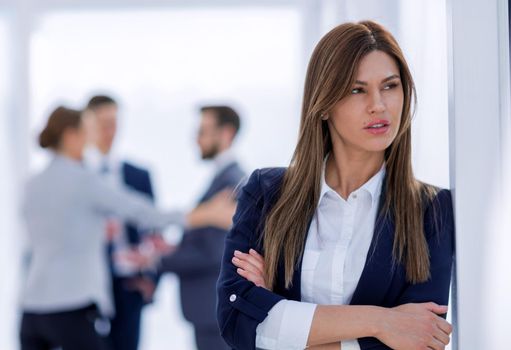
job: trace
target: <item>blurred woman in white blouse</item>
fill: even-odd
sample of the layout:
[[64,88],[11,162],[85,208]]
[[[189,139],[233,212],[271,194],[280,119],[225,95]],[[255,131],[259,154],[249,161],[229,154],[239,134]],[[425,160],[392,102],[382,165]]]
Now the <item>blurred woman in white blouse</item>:
[[44,170],[29,180],[23,202],[22,210],[26,224],[31,255],[26,284],[22,297],[23,315],[20,336],[22,350],[38,350],[58,348],[77,350],[103,349],[104,345],[94,325],[99,314],[108,315],[113,313],[109,292],[109,278],[107,257],[105,251],[105,217],[112,214],[148,229],[160,229],[171,224],[197,226],[214,222],[218,217],[207,205],[186,215],[175,212],[162,212],[154,208],[148,199],[137,193],[120,187],[115,188],[85,168],[81,162],[86,140],[86,133],[80,111],[59,107],[50,116],[46,126],[39,136],[40,147],[54,151],[54,157]]

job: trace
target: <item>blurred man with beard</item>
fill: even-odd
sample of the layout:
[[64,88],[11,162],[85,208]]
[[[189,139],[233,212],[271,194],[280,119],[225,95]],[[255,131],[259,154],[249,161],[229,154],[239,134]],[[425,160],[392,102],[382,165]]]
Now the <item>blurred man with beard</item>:
[[[216,319],[216,282],[218,277],[224,246],[224,240],[233,212],[233,208],[229,220],[224,227],[215,227],[211,226],[188,230],[185,229],[182,240],[171,253],[161,258],[158,268],[160,272],[171,272],[176,274],[180,279],[181,304],[184,317],[194,325],[196,343],[198,350],[217,350],[228,349],[227,345],[221,338]],[[214,164],[215,171],[209,187],[199,200],[198,205],[219,196],[226,192],[233,192],[245,175],[233,154],[232,145],[240,127],[240,119],[238,115],[230,106],[206,106],[201,108],[201,118],[197,141],[203,160],[211,160]]]

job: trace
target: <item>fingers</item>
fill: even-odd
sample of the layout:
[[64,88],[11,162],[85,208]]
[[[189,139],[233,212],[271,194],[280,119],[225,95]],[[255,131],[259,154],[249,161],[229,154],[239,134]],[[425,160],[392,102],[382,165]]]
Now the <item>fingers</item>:
[[448,309],[448,307],[444,305],[439,305],[433,302],[429,302],[423,304],[426,308],[428,310],[438,315],[444,314],[447,313]]
[[435,331],[434,337],[445,346],[449,344],[450,340],[450,335],[452,332],[452,328],[451,324],[450,324],[442,318],[437,316],[438,319],[436,324],[438,329],[436,333]]
[[438,350],[443,350],[445,349],[445,345],[440,341],[435,338],[432,338],[431,342],[428,347],[431,349]]
[[266,288],[262,275],[252,273],[241,268],[237,268],[237,273],[249,281],[255,284],[256,286]]
[[249,281],[260,287],[266,288],[264,278],[264,261],[263,257],[254,250],[250,249],[248,254],[237,250],[235,250],[234,255],[235,255],[232,259],[232,263],[238,268],[237,273]]
[[450,340],[450,335],[452,332],[452,326],[445,320],[441,317],[435,315],[436,321],[436,330],[433,334],[434,339],[433,340],[433,344],[432,349],[439,349],[444,350],[445,346],[449,344]]
[[250,264],[235,257],[233,257],[232,262],[235,266],[242,270],[247,272],[255,276],[257,276],[257,279],[262,278],[263,274],[257,268]]
[[442,318],[440,317],[438,317],[437,326],[444,334],[449,335],[452,333],[452,325]]
[[264,263],[262,259],[252,254],[247,254],[236,250],[234,253],[233,264],[236,258],[236,266],[249,270],[255,273],[259,273],[264,274]]
[[263,267],[263,271],[264,269],[264,260],[263,256],[261,256],[258,252],[253,249],[250,249],[249,252],[249,254],[255,258],[260,262]]
[[445,333],[441,330],[440,329],[434,334],[434,338],[444,346],[448,345],[450,341],[450,337]]
[[[452,325],[440,316],[436,316],[436,324],[438,331],[434,335],[435,339],[443,344],[443,346],[449,344],[450,340],[450,335],[452,332]],[[426,304],[426,308],[437,315],[441,315],[447,313],[447,306],[439,305],[431,302]]]

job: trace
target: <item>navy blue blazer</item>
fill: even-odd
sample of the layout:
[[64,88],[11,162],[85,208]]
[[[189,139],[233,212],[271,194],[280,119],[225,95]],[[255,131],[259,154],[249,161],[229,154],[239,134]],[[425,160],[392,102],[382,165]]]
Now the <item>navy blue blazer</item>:
[[[233,226],[226,239],[221,271],[217,285],[217,316],[222,336],[231,347],[242,350],[255,349],[256,328],[266,317],[270,309],[279,301],[285,299],[301,301],[301,260],[294,271],[292,288],[285,289],[283,263],[279,267],[274,292],[256,286],[236,273],[236,268],[231,261],[235,250],[247,252],[251,247],[263,253],[261,238],[265,217],[277,200],[285,169],[281,168],[269,168],[255,171],[241,191],[238,201],[237,211],[233,219]],[[425,232],[430,251],[431,277],[427,282],[413,285],[406,281],[405,267],[393,261],[392,252],[395,229],[391,215],[379,215],[375,224],[375,229],[363,272],[351,301],[351,305],[375,305],[385,307],[392,307],[411,302],[435,302],[442,305],[447,305],[448,301],[454,246],[454,231],[453,212],[450,191],[442,189],[424,212]],[[375,338],[358,338],[361,349],[383,350],[389,348]],[[385,184],[380,199],[380,209],[385,199]]]
[[[154,195],[149,172],[146,170],[135,166],[127,162],[122,163],[121,171],[122,177],[124,182],[127,187],[138,192],[145,194],[154,202]],[[135,245],[139,244],[141,240],[142,234],[137,228],[137,227],[128,223],[125,228],[126,228],[127,237],[130,244]]]
[[[154,204],[154,194],[151,181],[150,174],[147,170],[144,169],[127,162],[123,162],[121,165],[121,176],[124,183],[127,187],[133,190],[146,195]],[[136,225],[129,222],[125,222],[125,231],[128,243],[133,246],[137,246],[141,242],[144,232],[138,229]],[[108,251],[110,259],[110,270],[114,278],[118,279],[119,278],[124,279],[124,277],[119,277],[115,276],[113,268],[112,252],[113,246],[109,244]],[[142,275],[152,279],[156,284],[159,278],[154,272],[146,272]]]
[[[177,274],[180,279],[180,292],[181,304],[184,317],[195,326],[217,328],[216,315],[216,283],[220,269],[224,246],[224,242],[227,231],[219,228],[210,226],[185,231],[181,242],[174,253],[162,258],[160,265],[160,272],[172,272]],[[227,188],[236,189],[245,175],[238,163],[233,162],[216,175],[206,192],[200,200],[199,204],[210,199],[219,192]]]

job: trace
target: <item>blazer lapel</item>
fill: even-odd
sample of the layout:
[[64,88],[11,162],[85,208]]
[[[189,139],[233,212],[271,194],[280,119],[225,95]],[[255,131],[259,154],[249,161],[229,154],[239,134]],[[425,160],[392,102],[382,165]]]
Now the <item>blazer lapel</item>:
[[352,298],[350,304],[355,305],[382,305],[386,294],[390,285],[395,271],[395,263],[393,257],[393,247],[395,227],[394,222],[390,214],[381,213],[382,207],[385,201],[386,186],[384,181],[378,210],[379,214],[375,224],[375,228],[371,244],[366,259],[365,265],[361,276]]
[[121,168],[122,178],[124,183],[128,185],[131,185],[132,183],[128,166],[126,162],[122,162]]
[[227,172],[234,166],[236,165],[236,162],[232,162],[232,163],[228,165],[222,170],[217,174],[214,177],[211,182],[209,187],[199,201],[199,203],[201,203],[208,200],[212,197],[218,192],[223,189],[222,187],[224,182],[220,180],[222,180]]
[[[288,289],[283,289],[282,293],[290,300],[301,301],[301,268],[303,260],[303,253],[302,253],[294,271],[292,279],[292,286]],[[284,271],[284,263],[279,264],[278,278],[277,285],[281,286],[285,286]],[[308,224],[304,243],[306,242],[312,220],[312,218]]]

